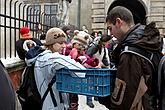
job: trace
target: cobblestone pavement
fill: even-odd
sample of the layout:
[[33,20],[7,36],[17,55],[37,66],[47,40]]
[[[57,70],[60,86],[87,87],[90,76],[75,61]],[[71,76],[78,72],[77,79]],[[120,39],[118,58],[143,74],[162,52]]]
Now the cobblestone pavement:
[[[93,98],[93,102],[95,107],[94,108],[90,108],[87,104],[86,106],[86,96],[80,95],[79,96],[79,106],[78,110],[108,110],[105,106],[101,104],[97,101],[96,102]],[[20,106],[18,99],[17,102],[17,106],[16,110],[21,110],[21,104]]]
[[86,106],[86,96],[80,95],[79,96],[79,106],[78,110],[108,110],[105,106],[101,104],[97,101],[96,102],[93,98],[93,102],[95,107],[94,108],[90,108],[87,104]]

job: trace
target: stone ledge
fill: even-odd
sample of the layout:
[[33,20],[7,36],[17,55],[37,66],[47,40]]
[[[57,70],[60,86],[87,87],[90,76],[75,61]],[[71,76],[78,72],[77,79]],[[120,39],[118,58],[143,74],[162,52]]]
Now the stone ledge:
[[93,23],[104,23],[105,22],[105,18],[95,18],[94,16],[93,21]]
[[93,15],[105,15],[105,10],[103,9],[97,9],[93,10]]
[[164,8],[162,7],[152,7],[153,8],[149,11],[153,14],[156,13],[164,13]]
[[105,7],[104,6],[106,5],[102,4],[92,4],[92,9],[104,9]]
[[165,6],[165,2],[163,1],[152,1],[150,5],[151,5],[151,7],[155,6],[156,8],[156,6],[160,7],[164,7]]
[[164,2],[164,0],[151,0],[151,2]]
[[164,21],[164,17],[160,16],[150,16],[150,20],[152,21],[159,22],[163,22]]
[[165,16],[165,14],[157,13],[152,13],[148,16],[151,17],[161,17]]
[[104,3],[104,1],[102,0],[93,0],[93,3]]
[[14,72],[12,71],[17,71],[23,69],[25,66],[25,62],[24,61],[19,59],[19,58],[14,57],[14,58],[1,59],[1,60],[8,72],[9,73]]
[[2,59],[1,60],[5,67],[9,75],[12,82],[13,86],[15,90],[15,91],[19,89],[21,83],[20,80],[21,82],[21,77],[24,70],[25,64],[25,62],[24,61],[19,59],[20,58],[14,58],[16,57],[12,58]]
[[105,18],[107,16],[103,15],[93,15],[90,17],[95,18]]
[[92,29],[104,29],[105,27],[104,23],[92,23]]

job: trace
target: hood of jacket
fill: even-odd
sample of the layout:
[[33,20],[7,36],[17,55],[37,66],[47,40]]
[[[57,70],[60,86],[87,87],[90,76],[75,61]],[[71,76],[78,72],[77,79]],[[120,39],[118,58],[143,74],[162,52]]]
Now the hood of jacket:
[[142,48],[146,50],[153,51],[161,51],[162,47],[162,37],[161,39],[159,31],[156,27],[156,24],[153,22],[151,22],[151,23],[145,26],[138,24],[136,25],[127,32],[125,36],[126,36],[124,40],[121,43],[122,46],[129,45],[134,45],[138,47]]
[[[30,48],[28,52],[26,53],[25,57],[26,57],[25,61],[28,67],[29,66],[30,66],[35,63],[36,60],[39,56],[44,54],[48,52],[40,46],[36,46],[31,48]],[[51,51],[50,50],[50,52],[51,52]]]
[[132,27],[125,35],[123,41],[121,41],[112,53],[111,63],[112,62],[116,64],[116,65],[118,64],[118,60],[121,52],[124,47],[127,46],[133,46],[141,48],[145,50],[151,51],[155,52],[153,51],[158,51],[160,52],[162,48],[162,40],[160,36],[159,30],[155,27],[155,22],[154,24],[153,22],[145,26],[143,25],[138,24]]

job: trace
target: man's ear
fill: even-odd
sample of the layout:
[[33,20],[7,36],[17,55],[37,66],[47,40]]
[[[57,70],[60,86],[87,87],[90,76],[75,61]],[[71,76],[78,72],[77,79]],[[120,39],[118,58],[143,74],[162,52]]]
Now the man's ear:
[[116,18],[116,25],[119,27],[123,26],[122,25],[122,20],[120,18]]

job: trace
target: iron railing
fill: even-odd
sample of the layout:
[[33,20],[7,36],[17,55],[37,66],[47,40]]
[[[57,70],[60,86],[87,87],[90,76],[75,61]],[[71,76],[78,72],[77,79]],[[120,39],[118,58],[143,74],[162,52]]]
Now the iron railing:
[[[21,2],[10,0],[4,0],[4,3],[0,2],[2,3],[0,4],[2,8],[0,8],[0,58],[5,58],[5,59],[9,57],[10,58],[15,57],[17,56],[15,46],[17,40],[20,39],[20,35],[19,32],[20,28],[24,26],[28,26],[30,29],[32,33],[33,37],[38,38],[41,34],[46,33],[46,32],[50,27],[51,29],[51,25],[49,26],[44,24],[44,21],[48,19],[50,19],[50,17],[44,13],[34,9],[29,6],[31,5],[26,5]],[[34,17],[28,17],[30,13],[30,15],[35,15],[36,19]],[[39,29],[38,30],[38,26],[39,24],[41,28]],[[4,9],[3,7],[4,5]],[[8,2],[10,3],[7,3]]]

